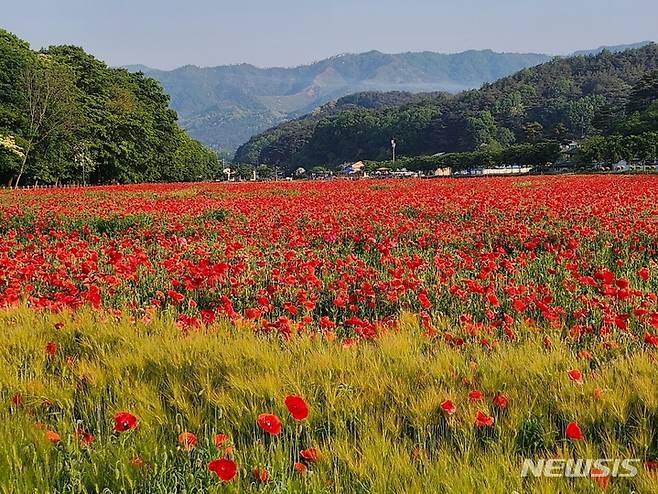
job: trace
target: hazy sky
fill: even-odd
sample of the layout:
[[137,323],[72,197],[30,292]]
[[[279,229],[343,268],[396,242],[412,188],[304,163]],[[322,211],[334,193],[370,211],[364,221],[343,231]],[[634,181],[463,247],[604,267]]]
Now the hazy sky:
[[293,66],[347,52],[355,53],[375,49],[388,53],[423,50],[449,52],[486,48],[498,51],[533,52],[564,54],[580,49],[658,39],[658,0],[296,0],[0,0],[0,26],[29,41],[34,48],[55,44],[76,44],[112,65],[143,64],[160,68],[171,68],[187,64],[206,66],[245,62],[261,66]]

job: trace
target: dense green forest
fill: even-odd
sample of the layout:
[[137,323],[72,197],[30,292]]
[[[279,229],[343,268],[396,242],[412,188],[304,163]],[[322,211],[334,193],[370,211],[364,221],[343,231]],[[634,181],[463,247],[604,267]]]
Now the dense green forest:
[[648,73],[633,86],[628,97],[628,101],[623,111],[624,117],[610,122],[605,135],[595,135],[582,140],[575,154],[566,154],[562,152],[559,141],[555,139],[545,138],[539,141],[505,146],[487,146],[476,151],[430,155],[410,156],[399,159],[394,163],[389,161],[366,162],[370,171],[380,167],[397,168],[404,168],[411,171],[429,171],[444,167],[450,167],[454,170],[499,165],[540,165],[555,164],[561,160],[569,160],[580,166],[596,164],[613,164],[623,160],[655,161],[658,157],[658,70]]
[[215,178],[220,172],[216,155],[191,138],[178,126],[176,113],[169,108],[169,99],[157,81],[125,70],[111,68],[75,46],[58,46],[35,52],[23,41],[6,31],[0,29],[0,180],[7,185],[82,183],[124,183],[154,181],[185,181]]
[[[653,131],[658,130],[655,126],[655,112],[651,109],[652,71],[658,69],[658,45],[651,44],[641,48],[615,53],[604,51],[597,55],[557,58],[540,66],[526,69],[475,90],[468,91],[452,96],[440,92],[397,105],[369,106],[357,103],[338,109],[330,105],[297,120],[285,123],[253,138],[238,150],[235,161],[284,167],[290,170],[297,166],[333,165],[356,160],[386,160],[390,154],[390,138],[396,139],[399,156],[408,157],[446,153],[454,156],[431,161],[444,163],[456,159],[454,153],[471,153],[460,158],[490,157],[489,162],[503,160],[512,152],[527,155],[529,147],[548,141],[593,138],[585,144],[596,150],[585,158],[613,158],[630,154],[631,141],[642,148],[642,154],[650,153]],[[538,149],[541,156],[553,156],[547,150],[556,150],[554,145]],[[611,142],[617,142],[617,149],[607,149]],[[610,139],[596,138],[611,135]],[[637,144],[647,140],[650,144]]]

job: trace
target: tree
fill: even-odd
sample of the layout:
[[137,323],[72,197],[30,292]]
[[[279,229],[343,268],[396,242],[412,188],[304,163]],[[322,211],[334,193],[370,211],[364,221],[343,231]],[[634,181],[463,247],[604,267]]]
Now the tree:
[[239,164],[234,171],[235,175],[242,180],[250,180],[253,176],[255,168],[252,164]]
[[529,122],[523,125],[523,129],[527,141],[531,143],[535,143],[541,139],[543,135],[543,131],[544,129],[542,125],[538,122],[534,121],[535,122]]
[[260,165],[257,169],[257,174],[258,178],[265,179],[270,178],[272,175],[272,169],[269,167],[265,165]]
[[627,111],[630,113],[642,111],[652,102],[658,99],[658,69],[645,75],[632,89],[627,107]]
[[47,140],[62,136],[73,131],[79,123],[79,110],[76,98],[76,91],[69,71],[46,55],[40,55],[34,62],[27,65],[23,70],[19,80],[19,86],[22,92],[22,107],[25,117],[25,133],[23,137],[23,154],[14,184],[17,188],[25,172],[32,153],[37,146]]
[[16,145],[15,137],[11,135],[0,135],[0,170],[6,173],[13,174],[24,158],[24,151],[17,143]]

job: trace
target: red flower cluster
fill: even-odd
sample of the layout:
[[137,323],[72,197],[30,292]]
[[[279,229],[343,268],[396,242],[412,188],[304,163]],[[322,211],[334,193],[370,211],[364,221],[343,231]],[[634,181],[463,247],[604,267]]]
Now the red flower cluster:
[[[151,185],[93,188],[84,197],[57,191],[26,190],[0,205],[0,219],[19,218],[26,208],[35,213],[0,239],[0,306],[13,305],[24,299],[35,308],[75,310],[84,305],[111,311],[113,300],[130,300],[135,323],[149,324],[151,312],[167,308],[177,313],[177,323],[185,331],[211,324],[219,317],[288,339],[298,332],[318,331],[333,339],[337,327],[347,348],[390,329],[402,310],[417,312],[427,338],[441,337],[452,346],[479,345],[490,349],[507,339],[514,340],[521,328],[565,327],[568,345],[580,346],[594,337],[607,338],[609,346],[634,344],[658,348],[658,311],[652,286],[658,224],[643,219],[649,205],[658,202],[658,177],[589,176],[583,177],[425,181],[411,182],[324,182],[281,184],[239,184]],[[432,320],[436,312],[452,322],[450,331],[438,332]],[[116,220],[134,227],[99,230],[97,224]],[[139,284],[153,290],[145,297],[136,295],[137,280],[146,276],[152,282]],[[52,358],[59,352],[56,342],[48,342],[45,353]],[[601,258],[612,259],[607,265],[596,264]]]

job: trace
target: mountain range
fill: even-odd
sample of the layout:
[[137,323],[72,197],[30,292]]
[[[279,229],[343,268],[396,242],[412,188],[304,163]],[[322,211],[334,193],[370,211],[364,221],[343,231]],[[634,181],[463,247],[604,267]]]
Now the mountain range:
[[259,164],[291,170],[299,166],[309,167],[320,166],[333,167],[345,162],[368,160],[382,161],[390,157],[390,139],[395,138],[397,155],[407,157],[440,153],[460,153],[484,150],[498,151],[514,145],[534,144],[544,140],[561,141],[608,134],[615,131],[633,112],[643,109],[644,105],[628,106],[632,100],[641,101],[652,99],[633,97],[639,92],[653,95],[653,82],[638,86],[644,77],[658,69],[658,45],[652,43],[640,48],[615,51],[602,50],[596,55],[560,57],[535,67],[527,68],[476,89],[454,94],[444,92],[427,94],[391,93],[360,93],[331,102],[302,117],[281,124],[253,137],[236,151],[236,163]]
[[246,64],[202,68],[189,65],[168,72],[141,66],[127,66],[128,71],[141,72],[160,81],[172,100],[172,108],[178,112],[181,124],[191,136],[219,151],[232,152],[252,136],[279,123],[302,115],[325,103],[349,94],[365,91],[405,91],[414,92],[447,91],[455,93],[544,62],[550,59],[549,55],[500,53],[486,50],[465,52],[457,54],[443,54],[428,52],[396,54],[386,54],[375,51],[359,54],[340,55],[307,65],[291,68],[260,68]]
[[[438,91],[454,93],[478,87],[523,69],[549,61],[553,55],[530,53],[497,53],[490,50],[471,50],[454,54],[419,52],[388,54],[374,51],[358,54],[343,54],[306,65],[289,68],[262,68],[245,64],[201,68],[190,65],[167,71],[140,65],[125,66],[130,72],[141,72],[158,80],[171,97],[172,108],[178,112],[181,124],[191,136],[218,151],[230,155],[243,143],[255,135],[282,122],[296,118],[328,102],[353,93],[368,91],[404,91],[416,93]],[[616,51],[636,46],[623,45],[604,49]],[[605,48],[588,51],[595,53]]]

